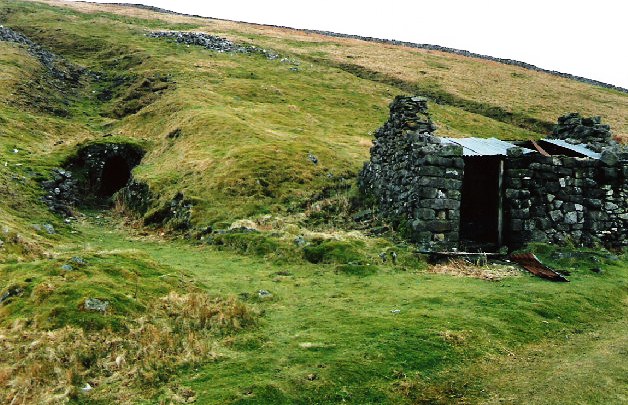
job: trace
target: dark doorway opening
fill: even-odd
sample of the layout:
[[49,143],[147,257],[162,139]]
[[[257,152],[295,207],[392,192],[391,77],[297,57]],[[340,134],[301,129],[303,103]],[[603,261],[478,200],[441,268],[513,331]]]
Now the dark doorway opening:
[[501,181],[503,170],[503,162],[499,156],[475,156],[473,157],[465,157],[465,162],[460,213],[460,232],[461,248],[470,251],[478,250],[487,251],[499,249],[501,243],[502,218],[501,213]]
[[119,156],[114,156],[106,161],[102,171],[102,175],[101,179],[100,188],[98,191],[98,196],[108,198],[127,184],[131,176],[131,169],[125,159]]

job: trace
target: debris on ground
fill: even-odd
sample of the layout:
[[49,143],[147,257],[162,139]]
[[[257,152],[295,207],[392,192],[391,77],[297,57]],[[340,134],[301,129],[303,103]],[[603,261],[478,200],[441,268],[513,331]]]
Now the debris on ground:
[[480,265],[473,263],[463,259],[451,259],[446,263],[437,264],[430,267],[428,272],[438,274],[444,274],[461,277],[470,277],[493,281],[499,281],[507,277],[517,277],[522,275],[522,271],[512,264],[504,263],[495,263]]
[[520,253],[518,254],[511,254],[510,258],[530,272],[535,275],[549,280],[556,281],[569,282],[562,274],[546,266],[539,260],[537,256],[532,253]]

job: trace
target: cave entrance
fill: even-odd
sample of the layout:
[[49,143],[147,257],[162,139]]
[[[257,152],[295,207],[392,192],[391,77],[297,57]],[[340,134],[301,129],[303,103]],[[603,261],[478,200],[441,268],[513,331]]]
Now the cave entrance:
[[79,147],[76,154],[68,159],[63,166],[71,175],[75,188],[72,197],[78,207],[104,209],[111,205],[113,195],[128,185],[132,177],[131,171],[140,163],[145,153],[141,147],[131,143],[116,142],[104,143],[97,142]]
[[98,196],[108,198],[127,184],[131,176],[131,168],[126,160],[120,156],[113,156],[105,162],[102,172],[100,187],[98,191]]
[[466,156],[464,160],[464,172],[460,213],[460,232],[461,248],[469,251],[478,250],[487,251],[496,250],[502,245],[502,230],[503,226],[502,205],[502,180],[504,167],[503,160],[498,156]]
[[131,177],[131,169],[125,159],[120,156],[114,156],[111,158],[106,160],[102,170],[100,185],[98,192],[99,197],[109,198],[117,191],[126,185]]

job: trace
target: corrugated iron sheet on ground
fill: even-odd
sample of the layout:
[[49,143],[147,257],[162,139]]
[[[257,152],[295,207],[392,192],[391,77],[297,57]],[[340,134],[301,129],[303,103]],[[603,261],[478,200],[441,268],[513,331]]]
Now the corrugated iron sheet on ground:
[[534,254],[530,253],[523,253],[519,254],[511,254],[510,259],[519,264],[532,273],[537,276],[548,279],[554,281],[569,282],[564,276],[552,269],[551,269],[540,262],[540,261]]

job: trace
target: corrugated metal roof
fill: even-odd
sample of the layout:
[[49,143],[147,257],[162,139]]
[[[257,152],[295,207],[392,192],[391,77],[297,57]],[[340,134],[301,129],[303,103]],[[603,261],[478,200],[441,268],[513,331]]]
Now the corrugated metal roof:
[[[463,147],[463,156],[493,156],[498,155],[507,156],[507,149],[518,146],[511,143],[494,138],[476,138],[473,137],[469,138],[442,138],[443,142],[446,143],[456,144]],[[524,154],[534,152],[533,150],[526,148],[522,148]]]
[[599,159],[601,154],[593,151],[589,149],[583,144],[573,144],[569,143],[564,140],[556,139],[544,139],[541,141],[546,142],[554,145],[568,149],[590,158]]

